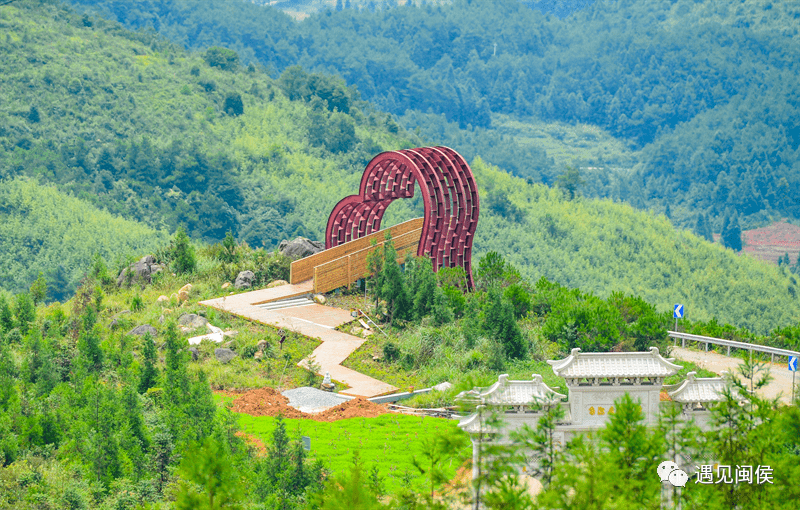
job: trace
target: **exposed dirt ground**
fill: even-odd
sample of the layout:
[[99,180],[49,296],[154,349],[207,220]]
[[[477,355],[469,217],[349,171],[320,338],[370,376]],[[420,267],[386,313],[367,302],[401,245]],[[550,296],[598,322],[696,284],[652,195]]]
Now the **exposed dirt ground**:
[[287,418],[298,418],[311,419],[316,421],[329,422],[358,417],[376,417],[390,412],[387,406],[373,403],[363,398],[359,397],[336,406],[319,413],[304,413],[288,405],[289,399],[273,388],[266,387],[242,392],[230,391],[220,391],[216,393],[235,397],[231,407],[231,411],[257,416],[276,416],[280,414]]
[[[735,373],[738,366],[742,360],[713,352],[708,352],[674,346],[671,355],[678,359],[691,362],[700,367],[720,375],[724,371]],[[781,402],[789,405],[792,392],[792,375],[786,363],[767,363],[773,378],[772,382],[762,389],[759,393],[762,397],[774,398],[781,394]],[[800,383],[800,377],[796,377],[795,383]]]

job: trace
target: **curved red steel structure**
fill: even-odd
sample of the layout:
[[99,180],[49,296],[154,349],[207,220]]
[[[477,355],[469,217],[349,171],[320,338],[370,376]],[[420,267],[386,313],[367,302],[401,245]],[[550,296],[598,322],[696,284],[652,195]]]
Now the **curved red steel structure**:
[[469,289],[474,287],[471,266],[471,250],[479,214],[479,201],[477,188],[472,171],[461,155],[448,147],[427,147],[381,153],[370,161],[363,174],[359,194],[346,197],[335,206],[329,218],[326,231],[326,249],[361,237],[380,230],[381,220],[386,209],[395,199],[414,197],[415,183],[420,187],[425,211],[418,256],[430,255],[435,271],[442,267],[462,266],[467,273]]

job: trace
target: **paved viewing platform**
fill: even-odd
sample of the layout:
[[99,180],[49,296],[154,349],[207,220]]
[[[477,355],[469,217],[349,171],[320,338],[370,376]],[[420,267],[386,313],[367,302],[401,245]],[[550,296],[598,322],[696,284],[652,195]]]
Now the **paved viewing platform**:
[[[207,300],[199,303],[244,318],[277,328],[282,328],[312,338],[317,338],[322,342],[311,355],[320,368],[319,375],[330,373],[331,378],[348,385],[349,389],[339,392],[344,395],[371,397],[389,394],[398,391],[396,387],[342,366],[349,355],[364,343],[365,339],[335,330],[336,327],[354,320],[349,311],[329,306],[313,303],[269,310],[258,305],[304,296],[311,293],[314,281],[310,280],[296,284],[290,284]],[[305,368],[308,358],[304,358],[298,365]]]

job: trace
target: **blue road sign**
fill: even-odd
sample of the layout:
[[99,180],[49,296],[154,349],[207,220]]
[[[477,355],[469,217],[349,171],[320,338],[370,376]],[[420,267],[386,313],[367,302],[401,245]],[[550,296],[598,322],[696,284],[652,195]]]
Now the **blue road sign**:
[[789,371],[793,372],[797,371],[798,363],[798,357],[790,356],[789,359],[788,365]]
[[684,314],[684,305],[680,304],[676,304],[674,307],[673,318],[678,319],[683,318]]

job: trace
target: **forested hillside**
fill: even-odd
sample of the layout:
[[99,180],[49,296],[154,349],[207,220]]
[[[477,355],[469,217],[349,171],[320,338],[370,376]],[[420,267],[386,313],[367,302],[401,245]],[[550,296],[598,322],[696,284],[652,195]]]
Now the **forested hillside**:
[[535,185],[526,186],[517,179],[477,161],[472,166],[482,190],[482,212],[486,209],[495,214],[482,215],[476,235],[476,244],[481,253],[492,250],[503,254],[531,282],[543,276],[570,287],[577,287],[605,298],[616,291],[640,296],[661,310],[671,309],[674,303],[684,303],[689,318],[697,320],[717,319],[722,322],[742,325],[754,332],[763,334],[781,324],[796,324],[800,305],[796,277],[786,271],[705,241],[686,231],[677,230],[665,216],[638,211],[627,205],[605,200],[576,199],[570,201],[561,190]]
[[[0,43],[4,65],[0,92],[3,96],[0,174],[6,179],[22,176],[36,177],[112,213],[146,224],[150,229],[173,231],[180,224],[198,241],[220,241],[228,230],[242,243],[273,248],[281,239],[301,234],[321,240],[327,215],[337,201],[355,191],[366,162],[379,151],[407,147],[421,143],[385,115],[374,111],[336,78],[309,74],[294,66],[274,80],[254,67],[242,68],[233,52],[218,47],[193,55],[146,34],[134,34],[103,20],[78,16],[49,2],[24,1],[0,8],[0,19],[8,37]],[[534,186],[475,160],[473,166],[480,185],[482,212],[475,243],[476,258],[493,249],[504,255],[534,282],[540,276],[607,297],[615,290],[639,294],[663,309],[682,300],[693,318],[725,321],[760,332],[795,323],[799,306],[794,294],[796,282],[776,268],[768,268],[675,230],[666,220],[612,202],[596,202],[540,185]],[[40,271],[55,275],[63,245],[38,236],[36,253],[23,242],[6,251],[23,260],[33,257],[42,264],[3,282],[15,293],[26,289]],[[386,225],[419,215],[419,200],[395,202],[387,212]],[[55,201],[42,200],[42,218],[59,215]],[[105,252],[98,248],[110,264],[128,248]],[[81,270],[66,266],[73,286]],[[74,234],[93,240],[98,234],[84,233],[79,226]],[[12,208],[3,212],[13,218],[21,216]]]
[[[561,20],[512,0],[464,0],[445,5],[324,12],[297,23],[280,11],[246,2],[179,0],[73,0],[114,15],[133,29],[151,26],[176,42],[199,50],[218,43],[237,50],[245,60],[257,61],[279,72],[297,62],[310,69],[338,74],[386,111],[399,114],[412,110],[442,114],[478,139],[483,133],[474,128],[490,128],[499,113],[545,121],[591,124],[603,128],[643,152],[637,165],[615,180],[613,170],[598,156],[577,159],[577,165],[604,168],[604,173],[587,181],[587,193],[625,200],[640,208],[663,210],[669,202],[675,222],[693,227],[698,211],[708,213],[717,232],[726,216],[736,212],[747,225],[765,221],[769,215],[800,216],[800,125],[798,121],[798,69],[800,5],[794,2],[751,1],[734,4],[721,0],[663,2],[659,0],[596,2]],[[524,177],[539,178],[548,183],[563,169],[531,170],[507,162],[519,159],[520,144],[511,136],[504,141],[509,154],[485,154],[486,159]],[[533,159],[535,167],[547,160],[540,151]],[[469,135],[456,135],[452,141],[469,139]]]
[[142,223],[126,220],[99,209],[84,201],[59,192],[51,186],[41,186],[27,179],[0,181],[0,281],[0,288],[18,292],[25,291],[40,273],[49,284],[49,300],[67,301],[96,256],[111,262],[116,267],[126,264],[129,258],[159,248],[166,243],[168,237],[163,230],[156,230]]

